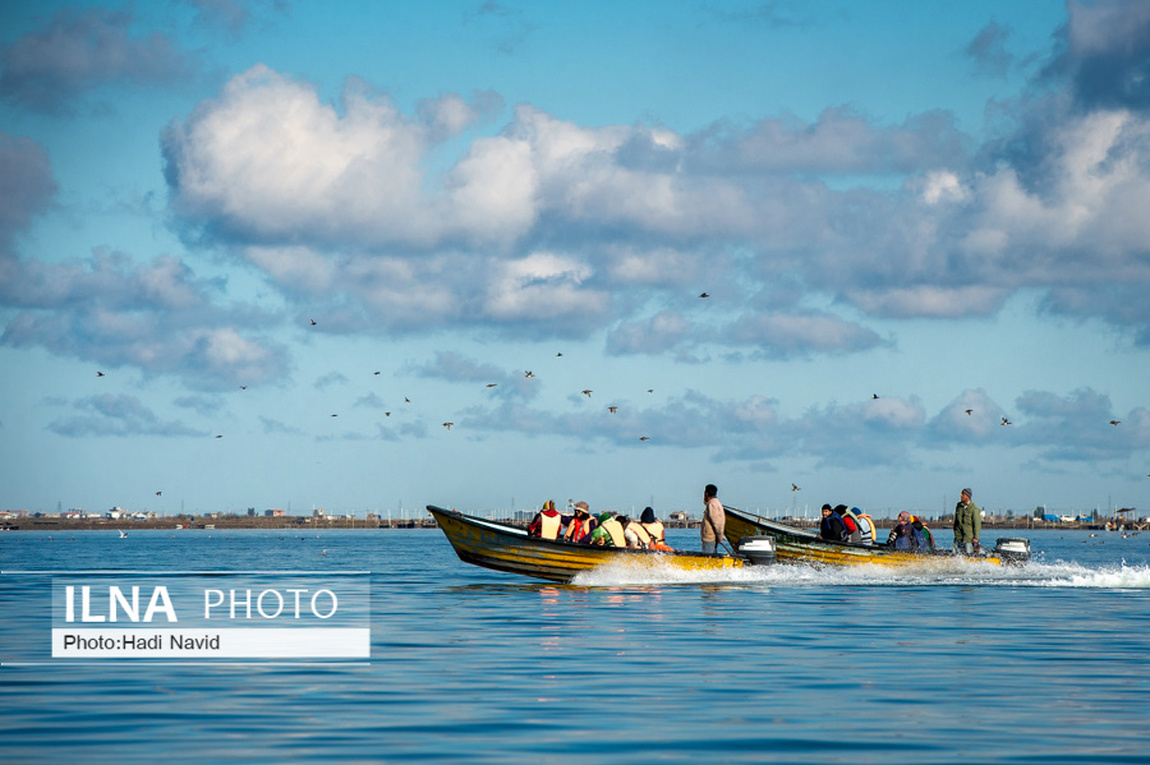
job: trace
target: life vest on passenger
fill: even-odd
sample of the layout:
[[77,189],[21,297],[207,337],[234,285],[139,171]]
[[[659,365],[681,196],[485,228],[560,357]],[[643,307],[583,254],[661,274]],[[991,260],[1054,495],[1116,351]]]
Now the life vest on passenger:
[[625,528],[624,532],[630,531],[635,534],[639,541],[639,547],[645,549],[650,547],[653,541],[651,536],[641,523],[631,520]]
[[665,542],[665,533],[663,524],[657,520],[650,523],[640,523],[639,525],[646,530],[654,542]]
[[608,533],[615,547],[626,547],[626,543],[625,534],[622,526],[614,517],[600,522],[599,526]]
[[840,515],[843,525],[848,537],[859,533],[859,528],[857,523],[854,518],[853,519],[847,510]]
[[827,540],[837,542],[847,541],[846,527],[843,523],[843,517],[838,512],[832,511],[831,514],[823,518],[820,525],[820,538]]
[[556,510],[548,510],[541,513],[541,521],[540,538],[551,540],[557,539],[561,526],[561,516]]
[[874,534],[875,528],[872,517],[870,515],[858,510],[852,509],[855,519],[857,520],[862,544],[869,545],[874,545]]
[[592,530],[591,518],[587,517],[582,520],[574,516],[570,521],[567,533],[564,538],[572,542],[577,543],[584,539]]
[[844,508],[841,512],[843,523],[848,535],[850,542],[858,544],[870,544],[873,540],[870,534],[870,529],[865,535],[863,531],[864,523],[859,516],[860,511],[856,508]]
[[528,536],[553,540],[557,539],[562,523],[562,517],[555,509],[553,501],[548,500],[534,517],[527,528]]

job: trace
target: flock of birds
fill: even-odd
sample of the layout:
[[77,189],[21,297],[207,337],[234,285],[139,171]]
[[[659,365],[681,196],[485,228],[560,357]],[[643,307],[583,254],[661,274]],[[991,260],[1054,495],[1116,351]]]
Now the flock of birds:
[[[1009,426],[1014,424],[1007,416],[1001,416],[1001,426]],[[442,426],[448,431],[456,424],[451,420],[442,422]],[[606,410],[611,414],[616,414],[620,408],[616,405],[609,405]],[[526,369],[523,376],[528,379],[536,378],[535,372]],[[581,394],[591,398],[594,391],[590,389],[582,389]],[[711,298],[710,294],[704,291],[697,296],[701,299]],[[1109,423],[1112,427],[1121,424],[1121,420],[1111,419]],[[974,409],[968,408],[963,410],[966,415],[971,417],[974,413]],[[644,435],[639,437],[639,441],[646,442],[650,440],[650,436]],[[487,383],[485,387],[489,389],[498,387],[498,383]],[[103,371],[97,369],[96,376],[102,378],[107,375]],[[796,492],[802,489],[792,482],[791,491]],[[309,320],[312,327],[318,326],[318,322],[313,318]],[[872,393],[872,400],[877,400],[881,397],[876,393]],[[404,396],[404,404],[411,404],[410,398]],[[384,411],[385,417],[391,417],[391,411]],[[215,439],[222,439],[224,434],[216,434]],[[563,352],[557,352],[555,357],[563,357]],[[373,371],[375,376],[381,375],[381,371]],[[655,389],[646,389],[648,394],[653,393]],[[239,390],[246,390],[247,386],[241,385]],[[330,415],[334,418],[339,416],[336,412]],[[162,492],[157,491],[155,496],[161,496]]]

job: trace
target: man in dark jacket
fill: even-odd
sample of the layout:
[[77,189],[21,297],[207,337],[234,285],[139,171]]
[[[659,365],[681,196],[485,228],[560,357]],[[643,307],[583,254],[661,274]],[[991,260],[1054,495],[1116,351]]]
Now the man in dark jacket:
[[822,508],[822,521],[820,527],[820,537],[827,540],[839,542],[847,541],[848,535],[842,520],[842,516],[834,511],[829,504],[824,504]]

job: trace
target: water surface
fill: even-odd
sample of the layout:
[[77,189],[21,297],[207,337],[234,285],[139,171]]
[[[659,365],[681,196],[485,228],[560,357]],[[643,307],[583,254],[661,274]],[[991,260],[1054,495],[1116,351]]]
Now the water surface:
[[[0,535],[0,656],[1,760],[14,762],[477,762],[648,762],[652,761],[962,763],[975,762],[1145,763],[1150,741],[1146,720],[1150,692],[1150,534],[1124,537],[1116,532],[1028,532],[1037,557],[1021,569],[959,565],[890,571],[870,567],[820,570],[800,565],[710,573],[599,570],[563,587],[481,569],[460,562],[436,530],[270,531],[185,530],[69,533],[11,532]],[[373,656],[366,665],[215,664],[19,662],[45,643],[51,625],[41,576],[26,572],[67,571],[371,571]],[[672,545],[698,547],[694,532],[670,532]]]

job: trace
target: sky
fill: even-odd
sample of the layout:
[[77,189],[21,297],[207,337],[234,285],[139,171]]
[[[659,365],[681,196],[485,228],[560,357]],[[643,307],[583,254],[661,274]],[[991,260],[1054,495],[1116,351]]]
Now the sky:
[[965,486],[988,512],[1150,508],[1150,4],[1144,2],[733,0],[577,3],[200,0],[120,4],[0,0],[0,509],[244,513],[250,508],[417,517],[428,503],[479,513],[583,498],[595,509],[701,512],[703,485],[714,482],[724,503],[781,515],[844,502],[880,515],[948,512]]

